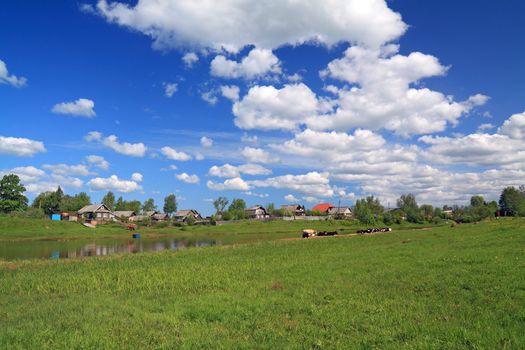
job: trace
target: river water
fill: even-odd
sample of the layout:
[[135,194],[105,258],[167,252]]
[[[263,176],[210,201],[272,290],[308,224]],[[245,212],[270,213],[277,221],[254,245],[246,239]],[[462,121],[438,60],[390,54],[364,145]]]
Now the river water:
[[215,245],[220,245],[220,243],[213,240],[205,240],[201,241],[189,240],[184,240],[169,238],[141,238],[137,239],[129,238],[124,239],[95,239],[83,240],[55,241],[42,240],[34,241],[0,242],[0,259],[8,260],[25,259],[58,259],[97,256],[105,256],[122,253],[136,253],[152,251],[177,250],[192,247],[205,247]]

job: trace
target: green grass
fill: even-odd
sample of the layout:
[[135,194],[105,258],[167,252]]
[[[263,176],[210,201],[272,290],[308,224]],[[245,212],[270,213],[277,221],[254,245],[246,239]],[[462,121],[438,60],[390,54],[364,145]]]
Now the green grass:
[[13,349],[21,348],[56,349],[84,348],[125,349],[151,348],[212,349],[395,349],[524,349],[525,345],[525,228],[524,220],[495,220],[479,224],[396,232],[377,236],[337,237],[290,241],[275,241],[170,252],[58,261],[39,260],[0,263],[0,348]]
[[[139,227],[138,231],[145,237],[166,236],[184,239],[190,238],[195,239],[215,239],[227,243],[243,243],[293,237],[298,237],[304,228],[332,231],[336,230],[340,233],[352,233],[363,226],[354,221],[338,221],[332,220],[324,221],[282,221],[278,220],[265,222],[255,221],[245,221],[225,224],[218,226],[200,225],[177,227]],[[111,224],[98,225],[96,229],[87,228],[78,223],[70,222],[0,216],[0,241],[69,239],[96,238],[117,238],[127,236],[131,234],[123,225]],[[404,228],[419,228],[435,225],[429,224],[425,225],[405,224],[392,226],[397,229]]]

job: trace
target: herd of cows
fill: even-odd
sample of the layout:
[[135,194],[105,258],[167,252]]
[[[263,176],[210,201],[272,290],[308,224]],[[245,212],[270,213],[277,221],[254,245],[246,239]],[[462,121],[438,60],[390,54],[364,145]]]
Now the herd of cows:
[[[317,232],[316,230],[310,229],[304,229],[302,234],[302,238],[309,238],[317,236],[334,236],[338,234],[338,232],[336,231],[321,231]],[[372,228],[360,230],[357,231],[357,234],[366,234],[383,232],[390,232],[393,230],[389,227],[385,227],[381,228]]]

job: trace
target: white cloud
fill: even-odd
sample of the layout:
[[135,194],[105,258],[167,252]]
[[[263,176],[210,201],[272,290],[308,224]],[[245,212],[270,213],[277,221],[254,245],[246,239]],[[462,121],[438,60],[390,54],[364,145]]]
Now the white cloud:
[[403,136],[444,131],[450,125],[455,126],[462,115],[467,113],[473,108],[483,104],[488,100],[487,96],[477,94],[462,102],[454,102],[451,96],[446,96],[439,92],[424,88],[417,89],[411,86],[426,78],[445,75],[448,68],[441,65],[437,58],[414,51],[407,56],[397,54],[399,48],[395,45],[388,45],[378,50],[371,50],[355,46],[347,49],[343,58],[332,61],[325,70],[320,73],[324,77],[330,77],[352,84],[351,87],[337,90],[338,99],[334,101],[335,111],[330,113],[309,118],[306,123],[311,129],[328,130],[346,130],[359,127],[375,130],[385,129]]
[[205,157],[202,153],[198,152],[196,152],[195,155],[195,159],[198,161],[200,161],[205,159]]
[[232,101],[237,101],[239,100],[239,96],[240,90],[238,86],[232,85],[230,86],[221,86],[221,92],[222,96]]
[[246,191],[250,190],[250,185],[241,178],[240,177],[236,177],[236,178],[227,179],[222,183],[216,183],[212,181],[208,181],[207,183],[207,187],[212,190],[219,191],[231,190]]
[[22,87],[26,85],[27,81],[27,79],[23,77],[18,77],[9,73],[7,67],[7,66],[4,61],[0,60],[0,84],[8,84],[14,87]]
[[294,203],[295,203],[299,202],[299,199],[294,196],[295,195],[289,194],[287,195],[285,195],[284,198],[287,202]]
[[244,192],[245,195],[261,198],[268,198],[269,196],[269,194],[263,193],[261,194],[250,191],[248,191]]
[[303,175],[287,175],[279,176],[262,180],[254,180],[249,182],[250,185],[257,187],[271,187],[279,189],[286,189],[295,191],[309,195],[323,197],[332,197],[335,191],[331,188],[329,178],[328,179],[329,174],[327,173],[310,172]]
[[265,168],[260,165],[256,164],[247,164],[238,166],[234,166],[227,163],[221,166],[212,166],[209,170],[208,174],[211,176],[222,177],[230,177],[228,178],[240,177],[241,174],[252,175],[267,175],[271,174],[271,170]]
[[117,177],[117,175],[113,175],[108,178],[102,178],[98,177],[92,179],[87,183],[92,191],[112,191],[126,193],[137,191],[143,189],[137,182],[130,180],[122,180]]
[[232,109],[235,116],[235,125],[242,129],[260,129],[264,130],[279,129],[291,130],[295,129],[309,117],[315,116],[319,109],[318,102],[315,94],[305,85],[301,83],[299,84],[286,85],[281,89],[277,89],[273,86],[253,86],[248,92],[240,101],[235,102]]
[[479,124],[478,131],[480,131],[481,132],[495,128],[495,126],[493,124],[489,123],[484,123],[480,125]]
[[177,84],[175,83],[164,83],[165,95],[166,97],[171,98],[177,90]]
[[104,157],[96,155],[88,155],[87,157],[86,155],[86,160],[89,164],[98,168],[102,170],[108,170],[110,165],[109,163]]
[[161,148],[161,153],[169,159],[179,161],[187,161],[192,159],[192,157],[188,154],[184,152],[179,152],[172,148],[167,146]]
[[241,138],[241,142],[247,143],[251,143],[256,144],[258,141],[258,137],[255,135],[251,136],[246,133],[245,132]]
[[202,138],[201,136],[200,142],[203,147],[208,147],[208,148],[213,146],[213,142],[214,143],[212,139],[205,136],[203,136]]
[[97,11],[109,21],[141,32],[153,39],[153,48],[160,49],[183,47],[196,47],[235,52],[247,45],[254,45],[261,48],[271,49],[286,45],[298,45],[313,41],[329,45],[341,42],[361,43],[375,47],[395,39],[404,33],[407,27],[403,22],[400,15],[390,10],[384,0],[363,1],[359,0],[305,1],[288,1],[274,0],[261,2],[256,0],[238,0],[201,2],[162,0],[140,0],[134,7],[122,2],[113,2],[109,3],[105,0],[98,0]]
[[58,114],[65,114],[75,116],[87,117],[90,118],[95,116],[96,114],[94,110],[95,103],[91,99],[80,98],[73,102],[65,102],[54,105],[51,111]]
[[196,53],[192,52],[187,52],[189,53],[184,54],[182,58],[182,59],[184,63],[187,68],[191,68],[195,62],[196,63],[199,59],[199,58]]
[[211,105],[215,105],[218,101],[218,99],[215,95],[215,92],[213,91],[209,91],[201,93],[201,98],[206,102]]
[[199,183],[200,180],[198,176],[194,174],[192,175],[186,174],[188,173],[182,172],[184,173],[178,174],[176,176],[177,179],[186,183],[192,184],[196,184]]
[[281,69],[279,59],[273,54],[271,50],[254,48],[250,51],[248,55],[239,62],[227,59],[226,57],[221,55],[217,56],[212,60],[210,69],[211,75],[226,78],[240,78],[249,79],[260,78],[270,74],[281,74]]
[[8,174],[16,174],[20,179],[25,188],[28,193],[34,193],[34,194],[46,191],[55,191],[60,186],[65,189],[70,188],[79,188],[83,186],[83,181],[77,178],[54,173],[52,174],[48,174],[44,171],[33,166],[27,166],[23,167],[17,167],[12,169],[0,171],[0,176]]
[[142,182],[143,180],[143,175],[141,173],[135,172],[134,172],[131,177],[132,180],[136,182]]
[[43,142],[29,139],[25,138],[9,137],[0,136],[0,154],[3,154],[19,156],[32,156],[37,153],[46,152],[46,149]]
[[271,156],[270,153],[262,149],[258,148],[254,148],[247,146],[246,145],[241,152],[242,156],[246,158],[247,161],[254,163],[273,163],[278,161],[279,160],[276,156]]
[[61,163],[52,165],[50,164],[46,164],[42,165],[42,169],[43,168],[50,171],[54,174],[59,175],[71,176],[72,175],[86,176],[91,174],[87,166],[83,164],[75,165],[69,165]]
[[317,197],[309,196],[303,196],[302,199],[309,203],[315,203],[319,202],[319,199]]
[[525,140],[525,110],[524,112],[517,114],[512,115],[509,119],[506,120],[498,131],[500,134],[509,136],[511,138],[516,139]]
[[134,143],[134,144],[126,142],[119,144],[117,136],[111,135],[107,137],[103,137],[102,133],[95,131],[91,131],[83,138],[87,141],[94,141],[99,142],[105,146],[112,149],[116,152],[122,154],[135,157],[144,157],[146,152],[147,148],[143,143]]

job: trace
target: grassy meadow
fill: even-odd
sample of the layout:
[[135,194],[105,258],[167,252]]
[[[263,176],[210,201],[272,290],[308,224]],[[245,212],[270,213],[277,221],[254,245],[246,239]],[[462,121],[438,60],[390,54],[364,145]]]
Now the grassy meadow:
[[169,252],[64,260],[28,260],[0,263],[0,349],[34,348],[45,349],[95,348],[116,349],[156,348],[173,349],[395,349],[525,349],[525,221],[521,219],[503,219],[474,224],[436,227],[423,230],[401,230],[375,236],[332,237],[303,240],[278,240]]

